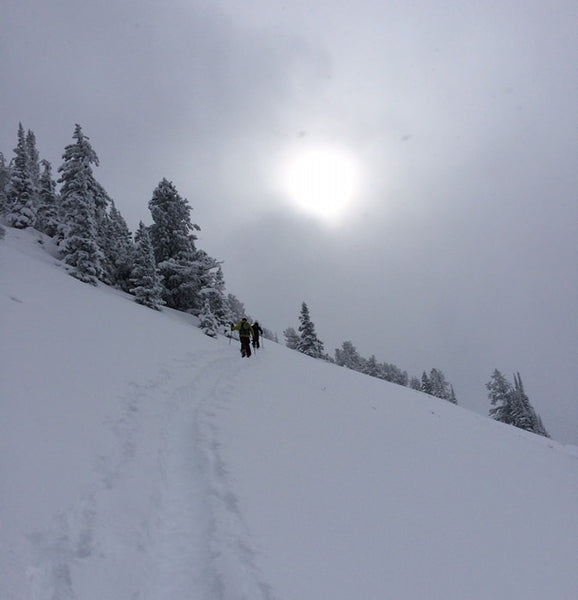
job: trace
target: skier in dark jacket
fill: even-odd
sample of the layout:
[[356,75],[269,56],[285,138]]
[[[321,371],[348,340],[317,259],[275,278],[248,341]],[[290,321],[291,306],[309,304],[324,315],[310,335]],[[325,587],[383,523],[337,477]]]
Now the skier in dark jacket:
[[235,326],[231,325],[231,331],[239,331],[239,335],[241,346],[241,353],[242,357],[251,357],[251,338],[254,334],[253,333],[253,329],[250,324],[244,316],[241,321]]
[[253,330],[253,334],[252,343],[253,347],[257,349],[260,348],[260,344],[259,339],[261,334],[262,335],[263,334],[263,330],[260,326],[258,322],[259,321],[255,321],[252,326]]

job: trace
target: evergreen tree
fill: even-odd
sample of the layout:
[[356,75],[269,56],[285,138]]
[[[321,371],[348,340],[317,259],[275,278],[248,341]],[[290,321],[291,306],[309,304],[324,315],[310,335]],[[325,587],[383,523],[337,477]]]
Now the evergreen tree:
[[429,378],[426,372],[424,371],[422,375],[421,382],[421,391],[427,394],[433,395],[432,394],[432,386]]
[[434,396],[457,404],[457,401],[453,389],[447,381],[444,372],[436,368],[430,370],[429,383],[431,391],[429,393]]
[[9,225],[16,228],[22,229],[33,226],[36,218],[35,205],[36,190],[30,173],[26,141],[23,127],[20,122],[18,132],[18,141],[17,146],[14,150],[15,156],[12,169],[10,171],[10,177],[6,191],[6,197],[7,213],[6,220]]
[[102,218],[103,228],[103,232],[101,236],[101,245],[105,258],[105,266],[107,273],[107,279],[109,283],[123,290],[128,292],[131,285],[130,280],[133,264],[133,260],[134,248],[131,233],[124,219],[112,200],[110,200],[110,209],[108,214],[105,213]]
[[245,315],[246,312],[244,304],[233,294],[229,293],[226,299],[226,303],[231,319],[234,323],[238,323]]
[[350,340],[342,343],[341,349],[335,349],[335,363],[340,366],[344,366],[355,371],[361,372],[363,371],[365,362],[359,354],[356,348]]
[[415,376],[412,376],[409,381],[409,386],[411,389],[421,391],[422,389],[422,385],[419,378]]
[[134,261],[130,279],[131,286],[130,293],[135,295],[135,302],[159,311],[164,302],[162,299],[162,293],[163,289],[158,271],[157,270],[148,230],[141,221],[135,236]]
[[389,382],[399,384],[397,385],[407,386],[408,382],[408,376],[407,372],[403,371],[395,365],[390,363],[383,363],[379,365],[380,371],[379,377]]
[[109,208],[115,204],[102,185],[98,181],[94,180],[94,186],[93,193],[94,199],[95,219],[97,223],[97,227],[99,228],[99,233],[106,235],[107,220]]
[[299,342],[300,340],[299,335],[293,327],[289,327],[283,331],[285,339],[285,345],[290,349],[294,350],[298,350],[299,346]]
[[490,380],[486,385],[491,403],[492,407],[489,412],[490,416],[496,420],[508,424],[513,424],[513,417],[511,413],[511,406],[510,399],[512,387],[503,374],[499,370],[495,369]]
[[532,406],[524,390],[519,372],[514,378],[514,385],[507,381],[500,371],[496,369],[492,375],[490,382],[486,385],[493,408],[490,409],[490,415],[496,420],[546,437],[550,437],[541,420]]
[[216,307],[218,303],[219,293],[217,289],[217,274],[220,267],[219,263],[202,250],[196,248],[195,253],[195,261],[198,284],[198,299],[196,300],[197,308],[203,310],[204,300],[208,298],[211,305],[211,310],[214,315],[213,308],[213,303]]
[[38,192],[40,185],[40,159],[36,144],[36,138],[34,133],[30,130],[28,130],[26,136],[25,142],[26,150],[26,155],[28,170],[33,186],[35,192],[35,196],[33,200],[34,204],[36,204],[38,197]]
[[52,176],[52,166],[47,160],[41,160],[42,170],[40,174],[39,184],[38,207],[36,217],[36,228],[51,237],[56,235],[59,227],[58,222],[58,212],[56,188],[56,183]]
[[150,228],[151,240],[158,268],[163,278],[164,298],[168,306],[180,310],[193,310],[199,308],[199,293],[202,286],[201,277],[207,266],[198,257],[194,242],[196,238],[192,231],[201,229],[196,224],[192,224],[190,217],[190,207],[187,201],[180,196],[172,183],[163,179],[154,191],[149,206],[154,223]]
[[517,427],[546,437],[550,437],[543,424],[541,419],[532,406],[528,397],[525,392],[519,371],[514,377],[514,387],[512,393],[512,412],[514,424]]
[[154,224],[150,226],[150,235],[157,264],[183,256],[191,259],[195,248],[194,243],[197,238],[192,231],[201,229],[196,224],[192,224],[190,215],[191,209],[187,200],[182,198],[173,184],[164,178],[153,191],[153,196],[149,203],[149,207]]
[[219,324],[216,318],[211,309],[209,298],[205,298],[201,312],[199,316],[200,322],[200,327],[205,334],[210,337],[217,337],[219,326]]
[[4,155],[0,151],[0,216],[4,215],[8,210],[8,206],[7,202],[6,191],[10,176],[10,169],[6,162]]
[[212,278],[211,285],[206,288],[205,297],[209,302],[210,309],[216,320],[221,330],[227,331],[232,318],[225,294],[225,282],[221,266],[218,266],[217,271],[211,272]]
[[[436,397],[447,400],[457,405],[457,401],[453,387],[448,382],[442,370],[433,368],[430,371],[429,375],[424,371],[422,375],[420,387],[416,387],[413,389],[419,389],[423,392]],[[406,379],[406,386],[407,384],[407,373],[403,373]],[[414,380],[412,387],[417,384]]]
[[298,349],[298,351],[314,358],[325,358],[324,345],[318,338],[315,331],[315,327],[310,318],[309,310],[307,304],[303,301],[299,318],[300,325],[298,329],[300,334]]
[[371,355],[367,361],[364,361],[364,365],[363,372],[368,375],[374,377],[379,377],[380,371],[378,363],[375,355]]
[[61,241],[60,246],[64,262],[72,267],[72,275],[82,281],[96,285],[98,280],[104,277],[103,263],[105,259],[98,243],[95,200],[102,188],[98,186],[94,178],[91,165],[98,165],[98,158],[91,146],[88,138],[83,133],[81,127],[77,123],[73,135],[74,143],[67,146],[63,155],[64,162],[59,169],[61,176],[59,180],[62,184],[60,198]]
[[[116,267],[115,261],[118,253],[111,246],[110,236],[113,232],[111,229],[111,212],[114,212],[115,223],[112,225],[115,235],[125,235],[124,245],[128,244],[132,244],[132,237],[124,220],[116,208],[112,199],[101,184],[95,180],[93,189],[94,205],[94,216],[96,227],[96,239],[99,247],[104,255],[102,280],[109,285],[116,285],[113,274]],[[126,231],[120,232],[123,227]]]

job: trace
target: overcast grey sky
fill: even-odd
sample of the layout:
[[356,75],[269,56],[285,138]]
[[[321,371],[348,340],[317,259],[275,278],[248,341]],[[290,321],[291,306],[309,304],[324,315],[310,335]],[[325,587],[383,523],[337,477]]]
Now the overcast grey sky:
[[[202,227],[198,245],[223,262],[227,285],[262,324],[279,333],[297,322],[301,301],[307,301],[318,334],[330,352],[350,339],[364,357],[373,354],[416,375],[437,366],[454,385],[460,405],[487,414],[489,404],[484,386],[495,367],[510,376],[520,370],[530,399],[555,438],[578,444],[578,113],[578,13],[575,1],[333,0],[193,0],[92,2],[75,0],[2,0],[0,33],[0,150],[11,158],[19,120],[36,134],[40,154],[56,168],[78,122],[101,160],[96,175],[134,230],[140,219],[151,222],[147,204],[158,181],[168,177],[193,207],[193,220]],[[318,147],[335,148],[351,156],[358,173],[357,186],[338,222],[330,223],[299,210],[289,193],[284,174],[299,155]]]

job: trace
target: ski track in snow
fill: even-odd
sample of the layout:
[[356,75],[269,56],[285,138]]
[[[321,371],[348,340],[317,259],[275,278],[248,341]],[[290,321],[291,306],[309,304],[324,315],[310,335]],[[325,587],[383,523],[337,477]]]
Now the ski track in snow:
[[[252,542],[250,533],[238,508],[238,500],[228,478],[227,468],[220,454],[219,432],[215,409],[221,407],[226,402],[235,400],[235,389],[244,378],[245,368],[252,363],[244,361],[240,364],[237,359],[232,359],[224,365],[222,361],[215,361],[215,373],[211,379],[216,383],[203,396],[204,400],[198,407],[199,414],[197,420],[199,431],[197,438],[203,457],[204,480],[210,483],[209,495],[211,507],[211,519],[209,540],[212,581],[211,598],[218,600],[238,599],[243,600],[274,600],[272,589],[261,577],[256,564],[257,553]],[[222,377],[224,366],[230,370],[229,377]]]
[[[155,381],[133,385],[121,402],[119,414],[106,423],[113,442],[99,457],[94,469],[94,484],[81,498],[53,518],[50,529],[29,535],[36,563],[26,572],[31,600],[80,600],[108,598],[107,585],[118,594],[120,582],[132,581],[131,589],[122,589],[123,597],[132,600],[182,600],[194,598],[202,600],[275,600],[272,590],[259,574],[250,533],[238,509],[236,496],[228,480],[227,469],[219,453],[219,429],[214,408],[234,400],[236,381],[251,365],[215,352],[213,357],[191,355],[162,370]],[[140,470],[132,465],[144,461],[155,462],[156,481],[136,481],[134,475]],[[140,555],[140,571],[126,574],[122,558],[129,553]],[[131,525],[122,531],[111,529],[121,511]],[[175,379],[182,383],[184,370],[189,381],[175,386]],[[157,422],[158,429],[151,432],[149,424]]]

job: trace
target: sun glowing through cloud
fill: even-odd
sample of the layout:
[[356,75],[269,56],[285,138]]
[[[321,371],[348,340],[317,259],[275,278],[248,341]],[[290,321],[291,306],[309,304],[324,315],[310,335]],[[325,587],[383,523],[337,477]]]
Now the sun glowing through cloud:
[[296,153],[288,163],[285,175],[285,190],[295,208],[317,217],[326,222],[336,222],[344,213],[346,208],[351,204],[359,185],[359,177],[358,168],[355,160],[347,151],[333,147],[324,147],[320,146]]

